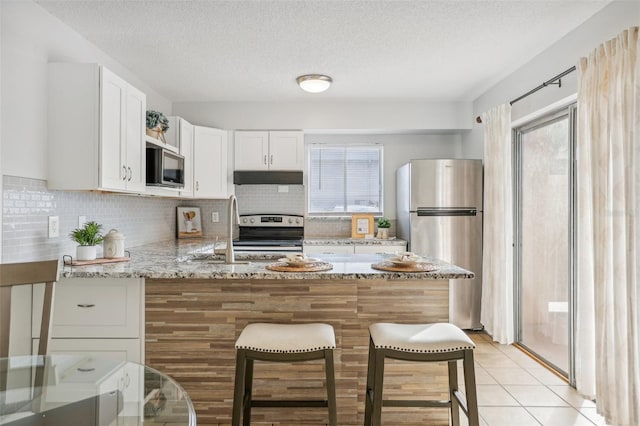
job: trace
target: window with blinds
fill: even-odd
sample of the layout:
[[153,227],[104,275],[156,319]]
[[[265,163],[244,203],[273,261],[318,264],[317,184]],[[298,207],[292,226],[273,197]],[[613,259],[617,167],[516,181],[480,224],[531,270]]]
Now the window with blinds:
[[382,147],[373,145],[361,146],[312,145],[309,150],[308,197],[308,214],[341,215],[350,213],[367,212],[374,214],[382,214]]

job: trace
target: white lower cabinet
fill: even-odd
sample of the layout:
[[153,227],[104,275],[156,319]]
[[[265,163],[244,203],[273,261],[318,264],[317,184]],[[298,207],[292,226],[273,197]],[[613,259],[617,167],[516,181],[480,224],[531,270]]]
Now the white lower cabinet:
[[[57,282],[54,296],[53,317],[49,353],[69,353],[94,354],[117,361],[130,361],[142,363],[144,359],[144,280],[135,278],[62,278]],[[43,297],[43,285],[35,285],[33,293],[32,339],[36,340],[40,333],[41,309]]]
[[[143,416],[141,400],[144,390],[143,386],[144,376],[143,366],[99,357],[53,357],[51,368],[56,379],[56,386],[47,389],[47,403],[78,401],[91,397],[98,397],[97,408],[99,418],[98,425],[121,426],[142,422]],[[117,419],[113,419],[114,413],[118,413]],[[118,398],[118,391],[122,397]]]
[[306,254],[360,254],[364,253],[369,254],[393,254],[406,250],[406,245],[402,244],[392,245],[376,245],[362,244],[354,243],[356,244],[334,245],[311,245],[307,244],[303,245],[303,252]]
[[354,245],[354,253],[357,254],[361,253],[374,254],[395,254],[406,250],[406,245]]
[[303,252],[306,254],[312,253],[315,254],[352,254],[354,253],[352,245],[303,245]]

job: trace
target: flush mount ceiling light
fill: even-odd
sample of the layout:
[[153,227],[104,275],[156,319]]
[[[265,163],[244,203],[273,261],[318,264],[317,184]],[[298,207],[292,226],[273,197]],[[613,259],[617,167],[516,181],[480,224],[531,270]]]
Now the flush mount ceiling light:
[[324,75],[316,74],[309,74],[297,77],[296,81],[301,88],[307,92],[314,93],[319,93],[324,91],[328,89],[332,82],[332,78],[328,76]]

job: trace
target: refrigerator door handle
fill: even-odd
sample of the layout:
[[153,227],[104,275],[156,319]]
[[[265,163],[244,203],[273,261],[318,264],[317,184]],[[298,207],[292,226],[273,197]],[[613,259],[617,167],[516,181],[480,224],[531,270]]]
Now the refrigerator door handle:
[[419,207],[416,212],[418,216],[476,216],[478,212],[476,208],[465,207],[461,208],[436,208],[438,207],[431,208],[423,207]]

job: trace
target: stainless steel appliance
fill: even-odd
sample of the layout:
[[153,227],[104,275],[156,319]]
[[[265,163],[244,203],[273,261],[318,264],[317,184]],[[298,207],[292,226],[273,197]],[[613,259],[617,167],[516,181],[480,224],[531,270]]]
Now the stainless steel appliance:
[[236,253],[241,252],[297,252],[302,253],[302,243],[304,236],[304,216],[294,215],[266,214],[260,214],[258,215],[241,215],[239,226],[239,238],[233,242],[233,246]]
[[146,186],[160,186],[178,188],[184,187],[184,157],[167,149],[155,145],[146,147]]
[[482,222],[483,172],[481,160],[445,160],[413,160],[398,169],[396,174],[398,237],[407,240],[411,251],[421,254],[434,256],[474,272],[476,277],[471,280],[450,280],[449,297],[449,322],[465,329],[481,329],[480,317],[482,272]]

